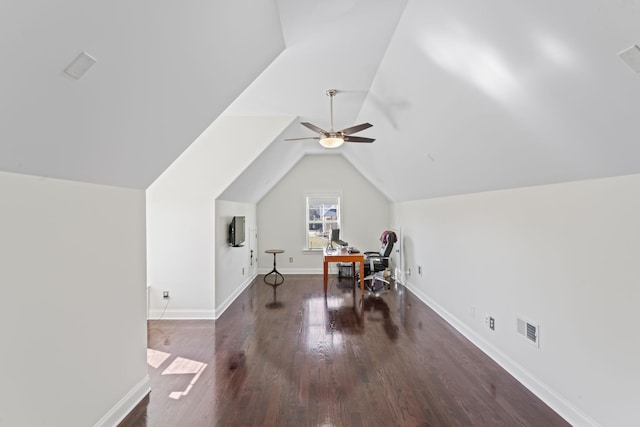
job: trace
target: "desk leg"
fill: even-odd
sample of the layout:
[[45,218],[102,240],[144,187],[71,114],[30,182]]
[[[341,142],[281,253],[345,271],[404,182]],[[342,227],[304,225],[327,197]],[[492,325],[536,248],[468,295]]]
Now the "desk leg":
[[361,289],[362,294],[364,295],[364,262],[360,262],[359,265],[360,271],[359,275],[360,279]]
[[325,296],[327,295],[328,279],[328,262],[325,260],[324,259],[323,265],[324,285],[324,290]]

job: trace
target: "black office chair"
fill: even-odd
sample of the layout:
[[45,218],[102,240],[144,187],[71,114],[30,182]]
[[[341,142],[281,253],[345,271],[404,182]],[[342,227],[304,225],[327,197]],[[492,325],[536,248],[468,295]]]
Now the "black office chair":
[[382,235],[380,239],[382,243],[381,249],[377,252],[372,251],[364,252],[365,257],[364,264],[365,284],[368,290],[373,293],[377,294],[388,289],[385,288],[391,283],[383,277],[383,273],[389,266],[389,262],[394,243],[398,240],[394,231],[386,230]]

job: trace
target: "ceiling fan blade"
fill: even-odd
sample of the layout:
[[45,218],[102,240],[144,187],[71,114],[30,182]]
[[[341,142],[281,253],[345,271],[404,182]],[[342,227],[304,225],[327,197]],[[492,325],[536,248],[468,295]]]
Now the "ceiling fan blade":
[[358,125],[347,128],[337,132],[337,133],[341,133],[344,135],[348,135],[359,132],[365,129],[367,129],[373,126],[372,124],[368,123],[363,123]]
[[344,135],[344,141],[349,142],[366,143],[370,143],[375,141],[376,140],[372,138],[353,136],[348,136]]
[[328,132],[310,123],[306,122],[301,122],[302,125],[317,133],[322,134],[327,134]]
[[330,89],[325,92],[330,99],[330,126],[329,131],[323,129],[309,122],[300,122],[303,126],[320,135],[316,137],[286,138],[285,141],[308,140],[319,140],[322,145],[328,148],[336,147],[341,145],[340,139],[346,142],[365,143],[371,143],[376,140],[372,138],[351,136],[350,135],[372,127],[373,125],[369,123],[363,123],[343,129],[338,131],[334,131],[333,122],[333,99],[337,92],[335,89]]

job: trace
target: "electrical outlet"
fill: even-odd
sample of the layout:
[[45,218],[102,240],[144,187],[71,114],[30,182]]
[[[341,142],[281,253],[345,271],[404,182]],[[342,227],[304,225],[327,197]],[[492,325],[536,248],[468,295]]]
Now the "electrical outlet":
[[491,330],[495,330],[495,319],[493,317],[489,317],[489,327]]
[[289,257],[289,262],[292,263],[293,263],[293,257]]
[[245,273],[245,269],[243,266],[242,271],[242,275],[246,274]]
[[418,274],[421,275],[422,275],[422,266],[417,266],[418,270]]
[[408,271],[406,272],[407,276],[410,276],[411,274],[411,269],[410,268],[406,270]]
[[169,299],[169,291],[163,291],[163,299]]

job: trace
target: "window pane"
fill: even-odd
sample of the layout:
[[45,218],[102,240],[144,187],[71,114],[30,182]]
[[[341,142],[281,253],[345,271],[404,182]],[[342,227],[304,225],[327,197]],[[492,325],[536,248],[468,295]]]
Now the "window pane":
[[319,249],[323,248],[328,245],[327,244],[327,240],[324,236],[323,234],[311,233],[309,234],[308,245],[308,249]]
[[308,217],[309,221],[326,220],[337,220],[338,205],[334,204],[309,204],[309,213]]
[[307,204],[306,220],[307,238],[306,247],[309,249],[319,249],[327,246],[332,229],[340,228],[340,197],[329,195],[317,195],[313,196],[307,196],[306,200]]
[[321,217],[320,213],[321,211],[321,206],[315,205],[311,205],[309,206],[308,215],[308,220],[311,221],[316,221],[320,219]]

